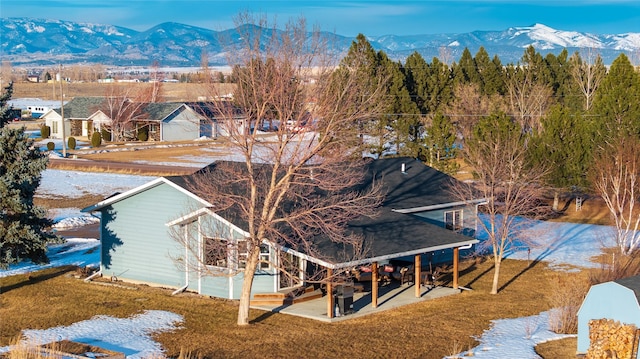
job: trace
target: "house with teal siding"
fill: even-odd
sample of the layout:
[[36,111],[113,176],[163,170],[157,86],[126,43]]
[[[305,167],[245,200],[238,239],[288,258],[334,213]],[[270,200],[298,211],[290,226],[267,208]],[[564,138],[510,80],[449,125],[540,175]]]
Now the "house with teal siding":
[[[205,169],[191,175],[162,177],[126,192],[114,195],[82,210],[100,215],[101,258],[100,271],[103,276],[120,280],[184,290],[221,298],[239,299],[243,280],[242,270],[246,256],[246,243],[244,239],[248,236],[246,224],[228,211],[216,211],[216,206],[199,197],[190,190],[191,179]],[[314,270],[346,271],[359,266],[422,258],[422,263],[436,260],[432,253],[449,253],[448,257],[457,256],[459,249],[471,247],[478,242],[473,236],[478,207],[485,201],[481,198],[464,201],[456,200],[446,189],[457,180],[412,158],[388,158],[364,161],[363,168],[366,174],[363,186],[382,182],[385,198],[376,218],[362,217],[349,223],[347,230],[362,236],[366,253],[357,260],[344,261],[342,250],[319,236],[315,241],[317,256],[312,256],[302,248],[286,248],[265,238],[260,249],[261,264],[254,279],[252,293],[271,293],[303,286]],[[212,242],[224,245],[211,248]],[[215,162],[208,170],[217,168]]]

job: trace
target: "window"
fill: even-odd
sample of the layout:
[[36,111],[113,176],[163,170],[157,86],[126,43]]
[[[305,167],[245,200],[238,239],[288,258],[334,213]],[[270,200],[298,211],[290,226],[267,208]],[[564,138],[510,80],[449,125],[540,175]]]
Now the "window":
[[[232,269],[245,269],[249,253],[247,241],[240,241],[234,242],[224,239],[208,237],[204,239],[203,258],[205,264],[209,266],[213,266]],[[270,258],[271,254],[269,245],[260,245],[259,261],[259,269],[265,270],[270,268]]]
[[265,270],[269,269],[271,267],[270,260],[270,246],[266,245],[267,244],[262,244],[260,247],[260,254],[259,261],[260,259],[259,267],[260,269]]
[[205,264],[207,265],[221,267],[228,267],[229,248],[229,244],[226,239],[214,238],[210,238],[208,237],[204,239],[203,258]]
[[53,134],[57,134],[58,132],[58,122],[56,121],[52,121],[52,129],[51,129]]
[[448,211],[444,212],[444,215],[445,227],[450,230],[458,231],[462,229],[462,210],[455,210],[453,211]]

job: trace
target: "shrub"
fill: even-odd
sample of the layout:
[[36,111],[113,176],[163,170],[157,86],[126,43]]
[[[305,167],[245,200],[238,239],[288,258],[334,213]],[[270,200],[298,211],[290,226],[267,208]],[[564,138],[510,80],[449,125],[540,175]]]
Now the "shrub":
[[148,129],[147,127],[143,127],[138,129],[137,138],[140,141],[147,141],[148,139]]
[[54,142],[47,142],[46,146],[48,151],[53,151],[55,149],[55,145]]
[[554,307],[549,316],[549,323],[551,330],[556,333],[571,334],[577,333],[578,321],[578,311],[589,289],[590,285],[589,279],[578,275],[558,275],[552,283],[550,294],[550,304]]
[[102,137],[100,132],[93,132],[91,136],[91,143],[92,147],[98,147],[101,145]]
[[46,125],[42,125],[40,129],[41,131],[41,137],[44,139],[48,139],[50,135],[50,127]]
[[103,129],[101,130],[101,134],[102,140],[106,141],[104,142],[109,142],[111,139],[111,135],[110,131],[106,130],[107,129]]
[[77,145],[75,137],[69,137],[68,140],[68,148],[72,150],[75,150]]

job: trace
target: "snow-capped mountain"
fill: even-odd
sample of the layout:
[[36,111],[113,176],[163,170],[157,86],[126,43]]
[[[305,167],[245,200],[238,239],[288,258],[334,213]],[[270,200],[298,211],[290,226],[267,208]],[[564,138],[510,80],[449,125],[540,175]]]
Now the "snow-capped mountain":
[[[2,18],[0,22],[1,41],[0,54],[3,60],[10,60],[14,65],[33,66],[64,63],[99,63],[107,65],[149,65],[155,61],[164,66],[200,66],[204,52],[212,65],[224,65],[223,49],[218,38],[237,39],[239,33],[234,29],[218,31],[176,23],[164,23],[142,32],[116,26],[30,18]],[[532,44],[541,53],[558,53],[566,48],[570,53],[587,48],[596,50],[608,64],[622,52],[631,53],[640,52],[640,33],[608,34],[595,34],[557,30],[541,24],[510,28],[503,31],[477,31],[459,34],[436,34],[401,36],[391,35],[368,38],[375,49],[384,51],[391,59],[400,60],[417,51],[426,59],[441,56],[444,47],[454,62],[467,47],[474,55],[482,45],[491,56],[497,55],[503,63],[515,63],[522,57],[525,48]],[[346,53],[353,38],[324,32],[324,36],[330,37],[339,50]]]

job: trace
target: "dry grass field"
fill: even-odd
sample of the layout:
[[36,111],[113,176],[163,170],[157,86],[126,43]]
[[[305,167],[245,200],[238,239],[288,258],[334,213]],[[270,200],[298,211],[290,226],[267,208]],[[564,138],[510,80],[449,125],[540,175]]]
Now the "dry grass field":
[[[174,332],[160,334],[155,337],[171,357],[177,357],[182,352],[191,353],[192,358],[342,358],[439,358],[472,348],[477,344],[473,337],[478,337],[488,328],[492,319],[521,317],[536,314],[549,309],[549,296],[554,280],[559,276],[576,276],[581,275],[554,272],[541,263],[535,263],[530,266],[527,262],[507,260],[503,265],[501,276],[505,288],[497,295],[488,294],[491,284],[492,270],[490,261],[468,261],[463,263],[460,283],[474,290],[454,296],[420,303],[347,321],[330,324],[279,314],[272,314],[256,310],[251,311],[252,324],[248,328],[235,326],[237,302],[220,300],[186,294],[171,297],[170,290],[139,286],[134,290],[88,283],[74,277],[75,268],[57,268],[30,274],[1,278],[0,317],[2,321],[0,336],[0,347],[15,342],[22,329],[51,327],[70,324],[99,315],[126,317],[151,309],[170,311],[184,316],[182,327]],[[567,356],[555,352],[545,358],[575,358],[575,343],[566,349]]]
[[[165,101],[197,101],[210,95],[210,92],[206,85],[202,84],[188,83],[162,83],[162,88],[161,95]],[[141,87],[152,86],[148,83],[115,83],[111,84],[101,83],[65,83],[63,89],[65,95],[65,99],[69,99],[80,96],[105,96],[109,88],[113,86],[126,87],[137,86]],[[14,86],[13,98],[39,98],[43,100],[60,100],[59,84],[36,83],[24,82],[16,82]],[[215,84],[219,89],[220,93],[226,93],[230,92],[232,84]]]

